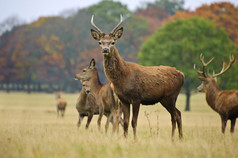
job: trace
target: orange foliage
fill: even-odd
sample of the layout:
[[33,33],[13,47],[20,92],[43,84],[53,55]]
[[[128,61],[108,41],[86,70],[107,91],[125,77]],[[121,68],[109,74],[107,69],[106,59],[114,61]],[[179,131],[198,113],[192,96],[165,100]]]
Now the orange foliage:
[[54,19],[64,19],[61,17],[40,17],[38,20],[30,24],[29,26],[33,28],[38,28],[42,26],[42,25],[48,21],[50,21]]
[[191,12],[186,10],[182,12],[181,11],[177,11],[175,15],[170,17],[169,19],[165,21],[165,22],[173,20],[180,18],[186,18],[184,19],[190,18],[194,16],[200,16],[213,21],[216,25],[217,27],[221,27],[225,29],[228,33],[230,38],[235,42],[237,49],[238,47],[238,7],[236,7],[232,4],[228,2],[221,2],[219,3],[214,3],[210,5],[204,5]]
[[139,10],[136,14],[137,17],[141,17],[146,19],[149,25],[149,31],[151,34],[155,32],[156,29],[162,25],[162,22],[163,20],[168,18],[169,17],[169,13],[162,9],[159,9],[155,7],[149,7],[143,10]]

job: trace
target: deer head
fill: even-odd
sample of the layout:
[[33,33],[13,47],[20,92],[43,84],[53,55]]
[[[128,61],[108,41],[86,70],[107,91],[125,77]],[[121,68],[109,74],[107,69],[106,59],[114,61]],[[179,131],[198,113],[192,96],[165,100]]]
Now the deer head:
[[85,93],[87,94],[91,93],[90,82],[88,81],[84,81],[83,80],[82,85],[85,89]]
[[90,80],[91,76],[92,78],[93,71],[95,68],[95,61],[93,58],[90,62],[89,66],[83,69],[82,72],[79,73],[75,75],[75,80],[80,80],[81,82]]
[[92,29],[91,30],[91,34],[94,39],[98,41],[102,52],[104,56],[110,56],[110,54],[116,42],[122,35],[123,31],[123,27],[122,27],[118,29],[118,28],[122,23],[122,15],[120,15],[120,21],[116,27],[107,35],[103,32],[94,24],[93,19],[94,16],[92,16],[91,21],[92,26],[96,29],[96,31]]
[[221,71],[218,73],[217,74],[213,73],[213,75],[210,75],[207,70],[207,73],[205,69],[208,64],[209,64],[213,61],[214,57],[211,59],[206,63],[204,61],[204,57],[201,53],[200,58],[200,60],[203,66],[203,71],[197,70],[194,64],[194,68],[197,72],[199,76],[198,78],[202,81],[202,84],[196,89],[200,92],[205,92],[207,86],[208,87],[212,82],[216,82],[216,77],[224,73],[229,70],[232,65],[233,64],[235,60],[234,56],[230,56],[229,58],[229,62],[226,66],[225,62],[223,62],[223,66]]

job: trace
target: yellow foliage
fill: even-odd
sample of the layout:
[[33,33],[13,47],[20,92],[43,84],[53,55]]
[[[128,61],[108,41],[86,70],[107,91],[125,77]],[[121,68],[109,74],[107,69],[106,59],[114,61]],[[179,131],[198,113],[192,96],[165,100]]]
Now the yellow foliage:
[[47,18],[45,17],[40,17],[39,19],[31,24],[29,25],[32,27],[38,28],[39,27],[47,21]]

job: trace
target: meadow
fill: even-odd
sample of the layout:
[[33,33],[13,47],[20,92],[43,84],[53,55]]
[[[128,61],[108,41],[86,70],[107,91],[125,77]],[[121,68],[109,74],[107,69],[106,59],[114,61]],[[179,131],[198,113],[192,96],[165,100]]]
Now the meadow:
[[54,94],[40,93],[33,93],[29,94],[14,92],[8,93],[0,92],[0,158],[29,158],[33,157],[38,158],[93,158],[100,157],[107,158],[111,157],[115,158],[126,157],[130,158],[161,157],[180,157],[184,158],[189,157],[197,158],[206,157],[228,157],[230,158],[238,156],[238,129],[237,124],[234,135],[230,134],[230,121],[228,122],[225,136],[221,132],[221,123],[219,115],[210,109],[205,100],[205,97],[203,93],[194,94],[191,98],[191,112],[184,112],[185,100],[185,96],[180,93],[177,103],[177,107],[182,113],[183,128],[184,140],[179,142],[177,128],[175,135],[176,137],[174,142],[171,141],[171,123],[169,113],[159,104],[152,106],[141,106],[138,120],[137,133],[138,139],[134,141],[131,124],[129,128],[129,134],[127,140],[123,136],[123,131],[121,127],[118,134],[111,135],[111,124],[108,134],[104,134],[105,116],[102,122],[102,129],[98,132],[97,125],[97,116],[94,116],[89,129],[85,131],[86,117],[79,129],[76,126],[78,115],[75,105],[79,93],[71,94],[62,94],[62,97],[67,98],[68,104],[64,118],[57,118],[56,111],[56,102]]

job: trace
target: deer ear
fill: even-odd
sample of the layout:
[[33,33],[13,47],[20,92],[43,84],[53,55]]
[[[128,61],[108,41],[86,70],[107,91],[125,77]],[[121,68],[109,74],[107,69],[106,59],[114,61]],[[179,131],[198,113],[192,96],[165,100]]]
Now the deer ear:
[[121,28],[117,30],[114,34],[114,40],[117,40],[122,36],[123,32],[123,27],[121,27]]
[[100,33],[99,33],[96,31],[92,29],[91,30],[91,34],[94,39],[98,41],[102,38],[101,37]]
[[90,62],[90,68],[94,68],[95,66],[95,59],[93,58]]

